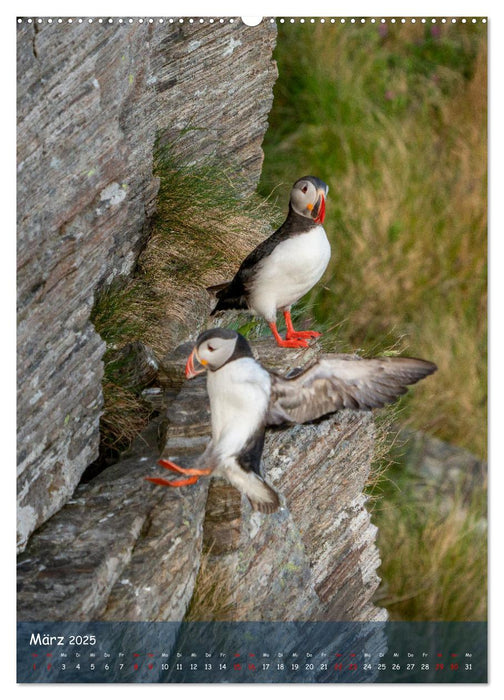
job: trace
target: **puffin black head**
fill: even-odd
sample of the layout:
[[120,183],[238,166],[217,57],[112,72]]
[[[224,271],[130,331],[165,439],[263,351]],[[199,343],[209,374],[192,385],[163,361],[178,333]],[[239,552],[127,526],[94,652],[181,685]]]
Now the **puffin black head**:
[[[187,361],[185,370],[186,378],[190,379],[206,370],[215,371],[231,361],[244,357],[253,357],[251,349],[246,339],[241,335],[235,331],[227,329],[216,328],[207,330],[200,334],[193,350]],[[200,369],[195,369],[195,362],[202,367]]]
[[329,189],[326,183],[314,176],[306,176],[297,180],[292,189],[290,197],[290,205],[295,212],[300,215],[311,219],[316,223],[323,223],[325,215],[325,200]]

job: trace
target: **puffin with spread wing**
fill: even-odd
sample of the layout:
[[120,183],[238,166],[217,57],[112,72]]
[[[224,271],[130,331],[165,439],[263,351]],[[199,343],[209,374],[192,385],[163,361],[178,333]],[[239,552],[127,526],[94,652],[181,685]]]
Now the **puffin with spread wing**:
[[290,376],[283,377],[268,371],[255,360],[247,340],[236,331],[216,328],[200,334],[186,364],[185,374],[189,379],[207,370],[207,388],[210,400],[212,439],[204,452],[198,459],[194,468],[183,468],[168,460],[159,460],[162,467],[189,477],[181,480],[171,480],[155,477],[145,477],[157,485],[177,487],[193,484],[203,475],[221,476],[247,496],[254,509],[265,513],[273,513],[280,505],[278,494],[263,479],[260,468],[266,427],[286,423],[305,423],[341,409],[370,410],[391,403],[407,391],[406,387],[435,372],[437,368],[433,363],[420,359],[397,357],[382,357],[363,359],[353,356],[325,355]]
[[[319,337],[321,333],[314,331],[296,331],[293,326],[290,312],[291,306],[312,289],[322,276],[330,260],[331,248],[323,227],[328,189],[327,184],[315,176],[306,176],[295,182],[291,191],[287,218],[277,231],[270,236],[248,255],[231,281],[207,288],[208,292],[215,293],[218,301],[210,315],[229,309],[246,309],[266,320],[279,346],[289,348],[308,347],[307,339]],[[278,309],[283,312],[286,325],[286,339],[280,336],[276,323]]]

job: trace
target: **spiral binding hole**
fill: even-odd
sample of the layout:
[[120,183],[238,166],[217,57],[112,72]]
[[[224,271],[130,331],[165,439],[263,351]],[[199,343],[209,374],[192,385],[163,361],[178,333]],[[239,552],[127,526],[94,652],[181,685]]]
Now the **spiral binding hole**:
[[[209,23],[222,25],[226,23],[235,24],[238,18],[245,25],[251,27],[257,26],[265,21],[263,17],[219,18],[165,18],[161,17],[153,18],[122,18],[118,17],[108,18],[42,18],[16,17],[17,25],[25,24],[50,25],[97,23],[101,25],[126,24],[163,24],[167,22],[171,24],[177,23],[181,25],[185,23],[192,25]],[[312,25],[316,23],[324,24],[349,23],[356,26],[368,23],[374,24],[378,23],[403,24],[409,23],[414,24],[418,21],[424,24],[428,22],[432,24],[440,23],[445,24],[449,23],[454,24],[460,23],[464,25],[481,23],[487,24],[487,17],[477,18],[424,18],[374,18],[356,17],[326,18],[273,17],[268,19],[269,23]]]

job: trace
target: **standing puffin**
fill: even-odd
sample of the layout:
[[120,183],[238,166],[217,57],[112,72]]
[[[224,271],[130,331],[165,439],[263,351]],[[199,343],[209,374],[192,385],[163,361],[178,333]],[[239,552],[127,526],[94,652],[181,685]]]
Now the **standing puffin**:
[[205,331],[199,336],[186,364],[185,373],[189,379],[207,370],[207,388],[210,400],[212,439],[203,454],[198,458],[195,468],[183,468],[168,460],[160,459],[159,465],[190,478],[172,481],[156,477],[145,477],[157,485],[178,487],[195,483],[203,475],[221,476],[246,495],[254,509],[266,513],[274,512],[280,505],[278,494],[262,479],[260,466],[266,427],[286,423],[304,423],[345,408],[367,410],[384,406],[406,392],[406,387],[435,372],[437,368],[433,363],[420,359],[393,357],[362,359],[355,356],[324,355],[312,364],[283,377],[268,371],[257,362],[246,339],[235,331],[217,328]]
[[[309,346],[305,339],[318,337],[320,333],[313,331],[297,331],[293,328],[290,311],[292,305],[307,293],[320,279],[327,267],[332,252],[323,225],[328,186],[317,177],[307,176],[298,180],[292,188],[287,218],[280,228],[248,255],[231,281],[208,288],[208,292],[215,292],[218,302],[210,315],[226,309],[247,309],[266,320],[279,346],[292,348]],[[276,325],[277,312],[280,308],[283,312],[287,329],[285,340],[281,338]]]

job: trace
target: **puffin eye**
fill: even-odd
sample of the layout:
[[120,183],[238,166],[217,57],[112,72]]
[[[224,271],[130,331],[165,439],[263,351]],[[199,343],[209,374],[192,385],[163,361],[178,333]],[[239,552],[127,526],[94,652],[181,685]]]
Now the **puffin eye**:
[[302,192],[305,193],[306,193],[308,189],[307,185],[305,185],[304,187],[303,185]]
[[209,351],[212,352],[216,349],[210,345],[209,345],[207,346]]

